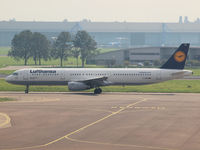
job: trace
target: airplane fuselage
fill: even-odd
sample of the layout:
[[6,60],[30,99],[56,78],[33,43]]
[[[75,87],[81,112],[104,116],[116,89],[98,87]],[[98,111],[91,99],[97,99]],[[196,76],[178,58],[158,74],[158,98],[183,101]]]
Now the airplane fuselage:
[[7,78],[6,80],[11,83],[15,84],[26,85],[66,85],[70,82],[82,81],[103,77],[107,77],[107,79],[105,85],[139,85],[156,83],[174,79],[178,79],[192,74],[192,71],[186,70],[170,69],[166,69],[138,68],[96,68],[92,69],[88,68],[73,68],[69,69],[61,68],[63,69],[55,68],[51,68],[47,69],[41,68],[34,69],[36,68],[32,68],[28,69],[25,69],[19,70],[14,73],[8,77]]

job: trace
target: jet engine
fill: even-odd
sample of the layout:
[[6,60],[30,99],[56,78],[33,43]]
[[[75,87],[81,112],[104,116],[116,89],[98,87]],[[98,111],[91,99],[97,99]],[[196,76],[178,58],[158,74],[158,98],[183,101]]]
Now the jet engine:
[[90,86],[89,86],[82,82],[68,82],[68,89],[72,91],[78,91],[90,89]]

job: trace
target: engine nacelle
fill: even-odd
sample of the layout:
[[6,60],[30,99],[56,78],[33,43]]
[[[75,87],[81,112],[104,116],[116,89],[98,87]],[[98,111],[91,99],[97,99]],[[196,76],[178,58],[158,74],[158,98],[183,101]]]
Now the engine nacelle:
[[90,89],[90,86],[86,85],[85,83],[79,82],[68,82],[68,89],[72,91],[78,91]]

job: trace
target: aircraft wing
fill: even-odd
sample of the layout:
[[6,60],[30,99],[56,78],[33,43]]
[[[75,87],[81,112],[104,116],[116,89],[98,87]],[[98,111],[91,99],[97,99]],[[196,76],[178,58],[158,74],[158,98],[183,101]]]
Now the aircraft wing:
[[109,84],[107,80],[108,77],[103,77],[105,76],[101,77],[96,77],[87,79],[83,80],[85,79],[81,80],[74,80],[72,81],[79,82],[85,83],[85,84],[90,86],[91,87],[95,87],[108,85]]

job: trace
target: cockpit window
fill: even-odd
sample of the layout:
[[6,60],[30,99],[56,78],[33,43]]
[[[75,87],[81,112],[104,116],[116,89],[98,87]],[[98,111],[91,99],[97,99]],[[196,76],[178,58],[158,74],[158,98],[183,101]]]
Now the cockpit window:
[[16,73],[13,73],[14,76],[18,76],[18,73],[14,72]]

